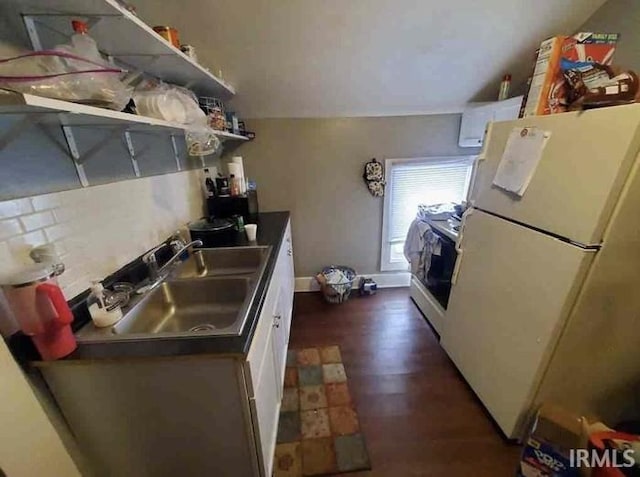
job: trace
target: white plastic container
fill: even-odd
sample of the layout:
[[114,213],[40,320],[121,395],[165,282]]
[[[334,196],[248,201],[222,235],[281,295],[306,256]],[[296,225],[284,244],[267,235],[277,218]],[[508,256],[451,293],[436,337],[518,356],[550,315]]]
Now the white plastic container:
[[245,227],[247,238],[250,242],[254,242],[256,241],[257,233],[257,225],[255,224],[246,224]]
[[118,322],[123,316],[120,307],[117,307],[109,312],[107,308],[104,286],[98,281],[94,281],[91,287],[92,296],[96,301],[88,308],[93,322],[96,327],[106,327],[111,326]]
[[102,63],[103,61],[95,41],[88,33],[88,25],[84,22],[77,20],[72,20],[72,26],[75,33],[71,36],[71,43],[76,53],[83,57],[97,62]]

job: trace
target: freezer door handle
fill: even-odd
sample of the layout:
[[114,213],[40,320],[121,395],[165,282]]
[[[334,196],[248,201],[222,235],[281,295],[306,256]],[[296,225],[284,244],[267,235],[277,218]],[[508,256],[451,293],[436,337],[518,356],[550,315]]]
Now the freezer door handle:
[[473,206],[475,202],[474,187],[475,189],[476,178],[479,172],[479,169],[483,160],[485,160],[485,156],[481,154],[477,158],[475,162],[472,167],[472,171],[470,183],[467,195],[467,200],[470,205]]

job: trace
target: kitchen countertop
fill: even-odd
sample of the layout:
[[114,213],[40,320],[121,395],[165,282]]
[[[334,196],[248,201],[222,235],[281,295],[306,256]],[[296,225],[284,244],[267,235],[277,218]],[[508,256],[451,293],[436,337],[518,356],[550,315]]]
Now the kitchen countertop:
[[206,354],[245,355],[249,350],[263,304],[268,286],[271,280],[288,221],[290,216],[289,212],[268,212],[259,214],[257,222],[258,227],[256,243],[249,243],[244,232],[237,233],[236,243],[232,246],[263,245],[273,246],[263,276],[258,285],[255,298],[249,311],[248,317],[240,336],[198,336],[163,338],[151,338],[138,340],[116,341],[93,343],[78,343],[78,347],[72,354],[61,360],[48,362],[37,361],[32,363],[38,365],[47,365],[82,360],[113,358],[128,358],[161,357]]

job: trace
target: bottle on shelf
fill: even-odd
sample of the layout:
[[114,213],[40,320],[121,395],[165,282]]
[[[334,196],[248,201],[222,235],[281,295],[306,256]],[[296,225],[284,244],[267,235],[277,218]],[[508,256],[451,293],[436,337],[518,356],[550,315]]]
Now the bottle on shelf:
[[255,222],[257,219],[259,211],[257,192],[257,186],[255,181],[251,180],[247,180],[247,189],[246,196],[247,194],[249,216],[251,217],[251,220]]
[[509,96],[510,91],[511,81],[512,78],[510,74],[506,74],[503,78],[502,82],[501,83],[499,91],[498,100],[501,101],[507,99]]
[[205,184],[205,189],[207,198],[214,197],[215,195],[215,185],[211,176],[210,172],[208,168],[204,168]]
[[103,61],[95,41],[88,33],[89,29],[87,23],[79,20],[72,20],[72,26],[74,33],[71,37],[71,43],[77,54],[87,59],[102,63]]
[[230,191],[230,195],[234,197],[239,196],[241,192],[240,179],[241,178],[237,177],[233,174],[230,175],[229,185]]
[[217,179],[216,177],[216,182],[217,190],[219,194],[219,196],[229,196],[230,194],[230,186],[228,178],[223,176],[219,173]]

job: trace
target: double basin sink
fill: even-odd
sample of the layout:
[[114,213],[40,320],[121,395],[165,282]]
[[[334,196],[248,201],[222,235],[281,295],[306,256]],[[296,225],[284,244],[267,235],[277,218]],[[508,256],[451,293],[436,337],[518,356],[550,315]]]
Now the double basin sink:
[[84,326],[76,335],[79,342],[105,341],[124,339],[156,338],[207,335],[240,335],[246,322],[272,248],[268,246],[196,249],[187,260],[179,265],[157,286],[140,297],[134,298],[129,306],[123,309],[124,317],[110,328],[97,328],[91,323]]

